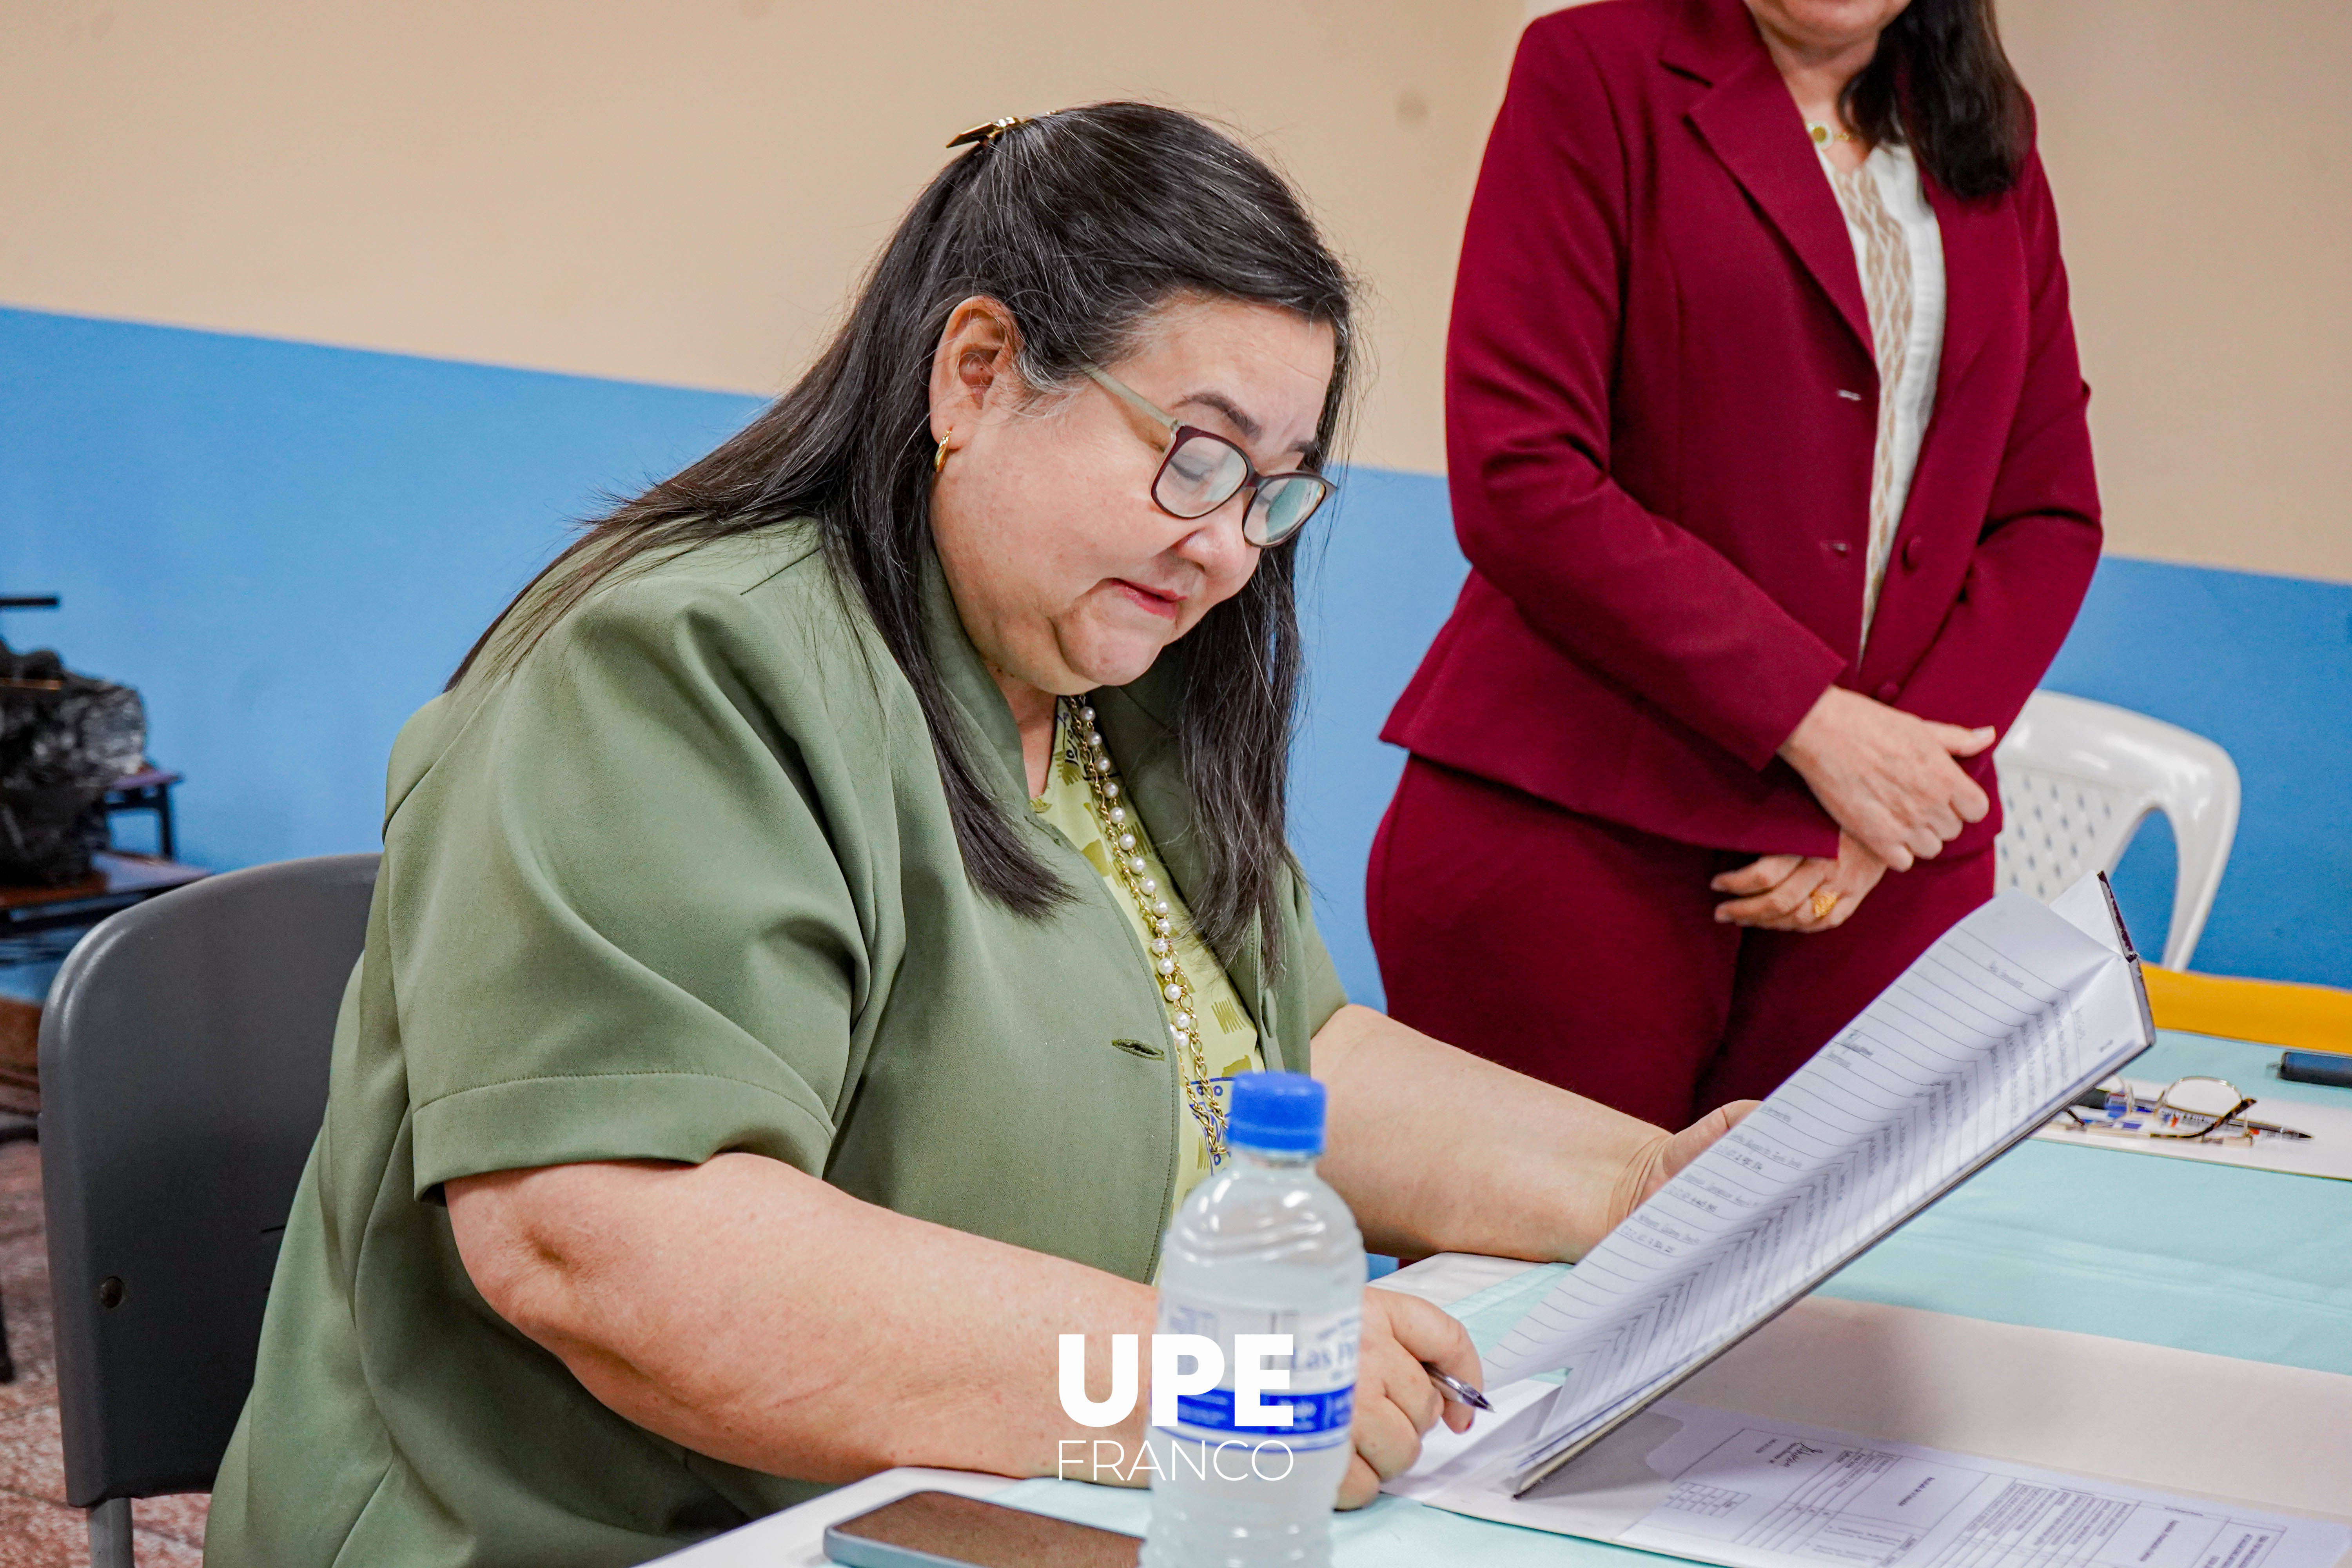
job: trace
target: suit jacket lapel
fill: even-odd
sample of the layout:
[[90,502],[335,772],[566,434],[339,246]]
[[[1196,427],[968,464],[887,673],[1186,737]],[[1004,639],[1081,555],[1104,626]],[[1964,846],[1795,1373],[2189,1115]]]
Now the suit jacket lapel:
[[1848,233],[1837,200],[1806,137],[1800,113],[1743,5],[1737,0],[1692,0],[1668,37],[1664,63],[1712,84],[1690,109],[1688,117],[1713,152],[1770,221],[1838,311],[1866,355],[1872,353],[1873,339]]
[[1921,179],[1940,231],[1946,288],[1946,321],[1936,392],[1935,409],[1941,410],[1988,340],[2004,302],[2001,283],[2018,271],[2012,254],[2004,266],[2004,247],[2014,253],[2014,220],[2003,206],[1991,203],[1964,203],[1922,172]]

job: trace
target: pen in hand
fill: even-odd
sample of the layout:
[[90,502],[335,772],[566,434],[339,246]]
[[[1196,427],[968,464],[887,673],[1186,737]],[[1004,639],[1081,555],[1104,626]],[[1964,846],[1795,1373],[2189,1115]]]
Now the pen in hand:
[[1423,1365],[1432,1379],[1444,1394],[1460,1403],[1480,1411],[1491,1412],[1494,1406],[1478,1389],[1425,1362]]

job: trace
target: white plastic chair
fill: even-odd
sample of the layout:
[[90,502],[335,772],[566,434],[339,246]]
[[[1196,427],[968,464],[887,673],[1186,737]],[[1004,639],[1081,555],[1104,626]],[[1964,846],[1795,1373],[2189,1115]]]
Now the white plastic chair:
[[2200,936],[2229,858],[2240,811],[2241,784],[2235,765],[2223,748],[2204,737],[2126,709],[2037,689],[1995,752],[2004,821],[1996,847],[1998,881],[2047,902],[2093,870],[2115,870],[2141,820],[2156,810],[2168,816],[2175,839],[2178,867],[2173,908],[2162,963],[2176,971],[2185,967]]

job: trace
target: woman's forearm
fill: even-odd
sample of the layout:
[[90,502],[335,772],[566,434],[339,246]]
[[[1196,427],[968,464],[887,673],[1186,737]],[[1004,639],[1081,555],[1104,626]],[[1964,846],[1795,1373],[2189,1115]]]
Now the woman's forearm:
[[1131,1458],[1143,1430],[1141,1405],[1117,1428],[1084,1428],[1065,1418],[1058,1396],[1058,1335],[1087,1331],[1089,1397],[1108,1395],[1109,1334],[1151,1332],[1155,1302],[1149,1288],[1076,1264],[895,1214],[863,1202],[775,1160],[739,1152],[691,1166],[609,1163],[502,1173],[447,1184],[451,1222],[467,1271],[499,1315],[559,1357],[599,1400],[629,1419],[701,1454],[770,1473],[815,1480],[843,1481],[901,1464],[1025,1474],[1087,1475],[1094,1438],[1117,1440]]
[[1447,1250],[1545,1260],[1579,1258],[1652,1189],[1683,1141],[1649,1123],[1447,1046],[1368,1008],[1350,1005],[1333,1016],[1314,1039],[1314,1072],[1329,1091],[1328,1148],[1320,1169],[1351,1205],[1372,1249],[1410,1257]]

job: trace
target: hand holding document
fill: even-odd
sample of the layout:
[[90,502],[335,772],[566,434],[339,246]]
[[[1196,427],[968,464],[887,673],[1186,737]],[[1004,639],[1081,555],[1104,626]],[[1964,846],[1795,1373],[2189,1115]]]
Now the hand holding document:
[[1557,1369],[1567,1376],[1538,1418],[1500,1421],[1449,1463],[1450,1477],[1523,1492],[1774,1316],[2154,1041],[2137,968],[2103,878],[2085,881],[2050,908],[2009,892],[1961,921],[1745,1121],[1666,1184],[1605,1239],[1505,1337],[1486,1361],[1490,1389]]
[[[2084,881],[2049,908],[2009,893],[1958,924],[1756,1111],[1636,1211],[1516,1324],[1486,1359],[1495,1415],[1463,1434],[1432,1434],[1420,1462],[1388,1489],[1456,1511],[1743,1568],[2326,1568],[2352,1543],[2346,1526],[1662,1397],[2153,1042],[2136,959],[2102,878]],[[1557,1388],[1531,1374],[1564,1373]]]

